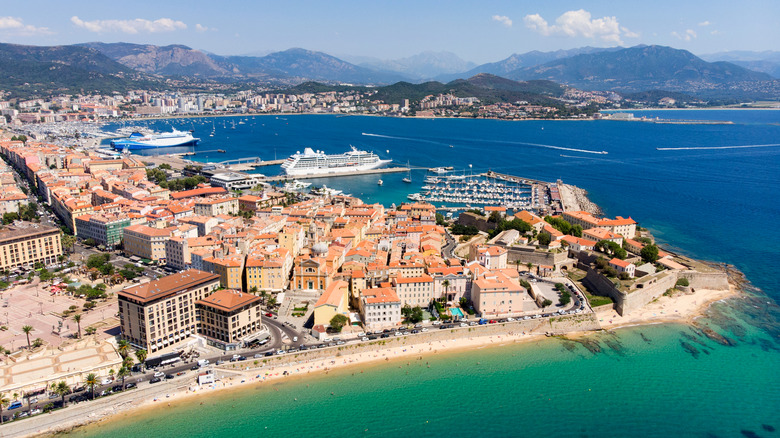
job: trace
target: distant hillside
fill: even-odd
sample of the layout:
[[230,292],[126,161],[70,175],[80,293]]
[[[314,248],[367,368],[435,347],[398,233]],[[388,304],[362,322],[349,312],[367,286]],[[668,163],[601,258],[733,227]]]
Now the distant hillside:
[[566,50],[560,50],[548,52],[532,51],[521,54],[513,54],[507,58],[497,62],[483,64],[466,71],[460,73],[441,75],[434,78],[439,81],[450,81],[461,78],[468,78],[481,73],[487,73],[499,76],[504,76],[513,71],[523,68],[531,67],[559,59],[566,58],[580,54],[593,53],[620,50],[620,47],[608,48],[598,48],[587,46],[584,47]]
[[204,52],[181,45],[158,46],[152,45],[144,45],[125,43],[107,43],[94,42],[81,44],[81,46],[92,48],[99,51],[114,60],[130,68],[147,73],[164,75],[183,76],[226,76],[234,73],[230,65],[222,65]]
[[709,62],[719,61],[726,61],[746,68],[755,71],[766,73],[776,78],[780,78],[780,51],[763,51],[759,52],[751,51],[729,51],[703,55],[700,57]]
[[509,73],[507,77],[518,80],[544,79],[567,84],[578,88],[632,92],[656,89],[667,89],[677,91],[684,91],[703,89],[716,89],[723,85],[750,82],[772,81],[768,74],[751,71],[733,64],[725,62],[708,63],[687,51],[660,46],[638,46],[625,49],[578,55],[533,67],[520,69]]
[[405,76],[411,79],[420,80],[433,78],[445,74],[452,74],[469,70],[475,66],[474,62],[469,62],[462,59],[455,54],[450,52],[437,52],[427,51],[409,57],[391,60],[357,58],[359,66],[379,71],[391,72]]
[[[560,101],[554,99],[561,96],[566,89],[560,85],[547,81],[538,81],[518,82],[491,75],[483,74],[464,80],[457,80],[445,84],[433,81],[417,84],[402,81],[391,85],[373,88],[378,92],[371,97],[392,104],[400,104],[404,98],[413,102],[418,101],[426,96],[450,93],[458,97],[477,97],[483,102],[489,103],[500,102],[512,102],[523,100],[533,103],[553,105],[560,105]],[[333,91],[346,91],[350,89],[365,91],[365,87],[342,87],[310,82],[284,90],[291,93],[311,93]]]
[[159,84],[110,59],[101,53],[91,48],[75,46],[28,46],[8,44],[0,44],[0,89],[12,92],[16,97],[41,96],[57,93],[94,92],[109,93],[116,91],[122,92],[134,88],[156,89]]
[[235,65],[238,71],[246,74],[261,73],[318,80],[364,84],[387,84],[403,79],[400,75],[389,73],[378,72],[351,64],[340,59],[324,53],[297,48],[281,51],[261,57],[250,57],[232,56],[223,58]]

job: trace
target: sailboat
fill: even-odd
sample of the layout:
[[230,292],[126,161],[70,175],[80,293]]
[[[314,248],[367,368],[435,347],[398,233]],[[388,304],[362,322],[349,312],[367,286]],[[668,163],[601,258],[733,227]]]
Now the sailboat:
[[407,163],[408,174],[407,177],[403,178],[402,181],[406,183],[412,183],[411,174],[411,169],[408,162]]

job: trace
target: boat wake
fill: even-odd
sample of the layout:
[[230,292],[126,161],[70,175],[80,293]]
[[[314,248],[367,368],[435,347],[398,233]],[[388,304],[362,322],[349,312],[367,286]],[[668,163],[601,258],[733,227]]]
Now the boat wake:
[[[607,151],[597,151],[549,145],[523,142],[522,142],[487,140],[469,140],[477,143],[482,142],[513,144],[530,146],[551,149],[592,154],[603,155],[609,154]],[[445,143],[422,139],[402,137],[368,133],[363,132],[362,135],[367,136],[404,140],[428,143],[447,146],[450,146],[450,143]]]
[[450,143],[445,143],[429,140],[416,138],[412,138],[393,136],[379,134],[367,133],[363,132],[362,135],[365,136],[384,138],[393,139],[412,141],[419,142],[448,146]]
[[710,150],[733,149],[758,148],[772,147],[776,147],[780,146],[780,143],[778,144],[747,145],[729,146],[720,146],[688,147],[666,148],[656,148],[656,150],[661,151],[667,151],[690,150]]

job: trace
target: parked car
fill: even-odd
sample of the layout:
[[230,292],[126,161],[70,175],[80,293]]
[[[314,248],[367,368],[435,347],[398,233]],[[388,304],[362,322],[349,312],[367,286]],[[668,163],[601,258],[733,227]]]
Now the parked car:
[[109,377],[105,377],[101,382],[102,385],[106,385],[112,383],[112,379]]
[[161,381],[161,378],[157,377],[153,377],[149,382],[151,384],[156,383]]
[[173,379],[175,376],[172,374],[166,374],[165,377],[165,379]]
[[132,382],[131,383],[127,383],[125,386],[125,389],[129,389],[136,388],[136,383]]
[[159,378],[165,377],[165,373],[160,371],[158,371],[154,373],[154,377]]

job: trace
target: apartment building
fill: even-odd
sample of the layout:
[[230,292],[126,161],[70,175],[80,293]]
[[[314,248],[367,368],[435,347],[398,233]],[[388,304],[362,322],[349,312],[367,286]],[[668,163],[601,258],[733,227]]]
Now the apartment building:
[[359,304],[359,310],[365,326],[367,330],[375,331],[400,325],[401,321],[401,301],[393,289],[385,287],[385,288],[362,289]]
[[219,287],[219,275],[196,270],[188,270],[181,273],[171,275],[149,282],[130,287],[118,292],[120,324],[123,338],[137,347],[145,349],[150,353],[181,342],[198,331],[198,324],[195,303],[205,298]]
[[200,200],[195,203],[194,209],[195,215],[213,217],[222,214],[237,214],[239,210],[238,198],[229,197],[227,198],[217,198]]
[[119,246],[122,242],[125,228],[131,226],[131,221],[126,215],[118,214],[87,214],[75,218],[76,228],[78,231],[78,237],[84,239],[93,239],[98,245],[102,245],[108,248],[113,248]]
[[134,225],[125,228],[123,238],[124,242],[123,249],[125,253],[138,256],[153,261],[160,261],[164,262],[166,258],[166,241],[171,238],[172,229],[162,229],[154,228],[144,225]]
[[216,291],[208,296],[196,302],[196,306],[199,334],[206,338],[208,344],[226,350],[236,350],[262,329],[260,297],[239,291],[225,289]]
[[0,229],[0,269],[14,270],[21,267],[31,268],[38,262],[48,265],[55,263],[62,253],[61,238],[61,231],[56,228],[35,223],[18,221],[14,224]]

